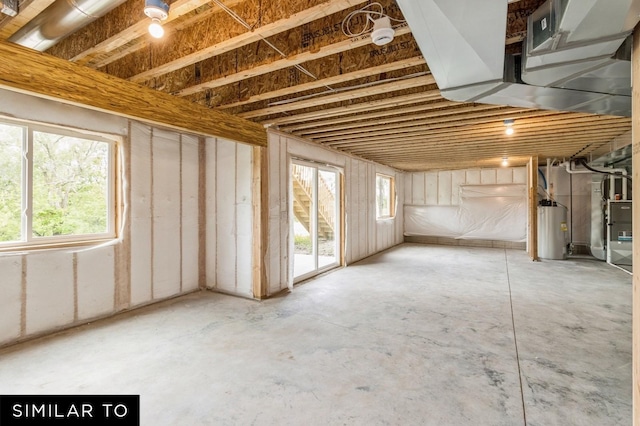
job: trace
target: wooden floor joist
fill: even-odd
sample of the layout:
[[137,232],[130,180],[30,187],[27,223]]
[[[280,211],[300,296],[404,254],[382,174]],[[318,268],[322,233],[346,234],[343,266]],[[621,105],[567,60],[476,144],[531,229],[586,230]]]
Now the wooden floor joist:
[[[340,11],[356,5],[362,2],[361,0],[338,0],[321,4],[316,6],[293,14],[287,18],[262,26],[206,48],[192,54],[186,55],[178,59],[135,75],[129,79],[135,82],[142,82],[152,78],[193,64],[213,56],[221,54],[288,30],[320,18]],[[195,89],[180,93],[182,97],[203,89]],[[210,84],[207,88],[218,87]]]
[[376,66],[317,80],[307,83],[300,84],[252,96],[244,100],[218,106],[217,108],[222,110],[241,106],[256,102],[299,93],[315,89],[334,85],[347,82],[358,79],[383,74],[389,72],[412,67],[416,67],[424,65],[424,60],[422,56],[417,56],[408,59],[391,62]]
[[0,57],[4,58],[0,63],[0,87],[106,112],[194,134],[226,138],[235,141],[261,146],[265,146],[267,142],[266,130],[258,124],[218,111],[212,110],[160,92],[39,52],[6,42],[0,42]]
[[[204,90],[220,87],[241,81],[248,78],[266,74],[278,70],[302,64],[305,62],[344,52],[370,44],[371,40],[368,38],[357,38],[346,40],[319,48],[312,51],[308,51],[269,63],[261,65],[213,80],[197,84],[178,91],[174,94],[178,96],[188,96]],[[405,34],[410,34],[409,27],[402,27],[396,30],[395,36],[398,37]],[[153,76],[146,75],[142,78],[138,75],[132,78],[133,81],[140,81],[149,78]]]

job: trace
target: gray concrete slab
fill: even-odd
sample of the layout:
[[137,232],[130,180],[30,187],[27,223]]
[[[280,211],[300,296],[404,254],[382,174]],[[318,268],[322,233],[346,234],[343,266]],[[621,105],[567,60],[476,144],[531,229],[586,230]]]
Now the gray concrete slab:
[[94,393],[141,394],[142,425],[594,425],[631,425],[631,276],[604,263],[585,259],[532,263],[522,251],[407,244],[298,286],[291,293],[261,303],[208,292],[197,293],[0,351],[0,394]]

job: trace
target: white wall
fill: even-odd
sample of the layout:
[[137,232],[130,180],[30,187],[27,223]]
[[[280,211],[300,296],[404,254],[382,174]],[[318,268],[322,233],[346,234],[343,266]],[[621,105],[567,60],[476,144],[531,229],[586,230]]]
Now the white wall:
[[216,138],[208,138],[205,145],[206,157],[206,279],[207,287],[219,291],[250,298],[254,296],[252,280],[253,264],[253,197],[252,193],[253,175],[253,147]]
[[527,184],[527,178],[526,167],[516,167],[514,168],[495,168],[429,172],[417,172],[405,174],[405,192],[404,197],[406,205],[447,206],[459,206],[459,193],[460,185],[483,185],[506,184]]
[[72,127],[78,129],[115,135],[122,139],[121,147],[124,170],[123,198],[126,206],[123,210],[124,224],[118,239],[97,247],[0,253],[0,346],[148,304],[206,287],[252,298],[252,160],[252,147],[223,140],[205,139],[155,128],[113,116],[28,96],[0,90],[0,115]]
[[[344,171],[346,228],[345,243],[345,262],[349,264],[380,251],[403,242],[402,227],[404,184],[404,174],[388,167],[335,151],[287,134],[270,131],[268,153],[268,191],[269,227],[267,252],[265,261],[267,272],[268,294],[273,294],[290,286],[293,278],[290,271],[289,234],[290,219],[289,214],[289,164],[292,157],[320,162],[338,167]],[[398,195],[396,216],[392,219],[384,220],[376,220],[375,201],[375,173],[383,173],[395,177],[396,191]]]

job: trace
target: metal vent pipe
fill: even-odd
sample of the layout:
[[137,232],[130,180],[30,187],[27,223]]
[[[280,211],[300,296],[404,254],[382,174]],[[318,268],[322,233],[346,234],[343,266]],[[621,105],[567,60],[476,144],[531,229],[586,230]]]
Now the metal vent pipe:
[[40,51],[45,51],[62,39],[112,10],[127,0],[57,0],[11,37],[9,41]]

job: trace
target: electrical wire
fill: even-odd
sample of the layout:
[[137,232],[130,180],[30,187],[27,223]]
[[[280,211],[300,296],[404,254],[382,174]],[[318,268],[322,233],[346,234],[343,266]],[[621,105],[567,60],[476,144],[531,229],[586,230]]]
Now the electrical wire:
[[[240,24],[248,30],[253,32],[253,26],[249,25],[244,19],[219,0],[213,0],[213,2]],[[266,38],[259,34],[259,36],[262,40],[282,57],[286,59],[287,58],[286,54],[276,47],[273,43],[269,42]],[[294,67],[306,75],[316,80],[319,78],[317,77],[301,65],[295,63]],[[330,90],[334,90],[330,87],[326,86]]]
[[[341,27],[344,35],[351,38],[360,36],[372,30],[374,21],[371,15],[376,15],[380,18],[387,16],[390,20],[401,23],[407,22],[404,20],[396,19],[384,14],[384,9],[381,3],[377,2],[373,2],[359,9],[351,12],[343,19]],[[352,19],[361,14],[367,15],[364,26],[361,31],[354,33],[351,29]],[[380,11],[370,10],[373,7],[379,7]]]
[[597,173],[614,176],[617,177],[621,177],[627,179],[631,182],[632,182],[632,177],[628,175],[626,175],[619,173],[600,170],[590,167],[587,163],[585,159],[577,159],[576,161],[583,165],[585,168],[595,173]]

